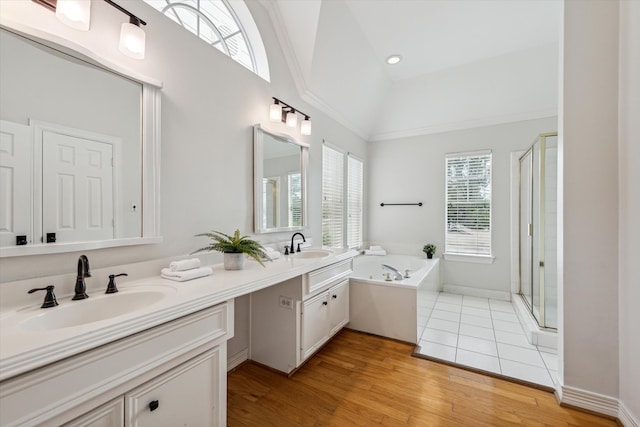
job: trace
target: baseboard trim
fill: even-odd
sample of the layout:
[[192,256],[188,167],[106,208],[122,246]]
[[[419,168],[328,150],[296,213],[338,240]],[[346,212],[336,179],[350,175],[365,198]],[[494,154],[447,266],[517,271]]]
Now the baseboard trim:
[[640,427],[640,422],[637,417],[632,414],[624,404],[622,401],[619,401],[618,419],[623,426],[628,427]]
[[248,360],[248,349],[245,349],[241,351],[228,358],[227,363],[227,370],[228,372],[235,368],[244,362]]
[[556,397],[561,405],[566,406],[573,407],[612,417],[613,418],[618,418],[620,405],[618,399],[608,396],[564,385],[560,385],[556,390]]
[[510,301],[511,297],[510,292],[498,291],[487,289],[477,288],[457,285],[447,284],[443,284],[443,291],[448,293],[459,294],[470,296],[493,299],[506,301]]

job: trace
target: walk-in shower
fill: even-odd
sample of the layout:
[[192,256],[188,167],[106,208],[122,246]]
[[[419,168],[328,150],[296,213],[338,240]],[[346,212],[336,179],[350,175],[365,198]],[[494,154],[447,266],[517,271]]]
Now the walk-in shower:
[[532,146],[519,158],[519,291],[524,301],[541,328],[557,329],[557,154],[557,133],[547,133],[539,135]]

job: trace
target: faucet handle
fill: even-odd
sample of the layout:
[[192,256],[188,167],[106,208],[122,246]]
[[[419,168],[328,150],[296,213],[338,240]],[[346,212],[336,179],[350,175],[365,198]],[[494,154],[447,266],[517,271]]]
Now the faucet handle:
[[109,280],[107,288],[105,294],[117,293],[118,291],[115,281],[115,277],[125,276],[129,276],[128,275],[127,273],[122,273],[115,275],[113,274],[109,275]]
[[412,270],[409,269],[405,269],[405,273],[404,278],[410,278],[409,272]]
[[43,288],[35,288],[28,291],[28,294],[35,293],[33,292],[45,290],[46,294],[41,308],[47,308],[54,307],[58,305],[55,295],[53,291],[54,289],[54,285],[49,285]]
[[301,252],[301,248],[300,247],[301,243],[298,243],[297,246],[297,251],[295,252]]
[[284,255],[289,255],[289,246],[287,245],[285,245],[285,250]]

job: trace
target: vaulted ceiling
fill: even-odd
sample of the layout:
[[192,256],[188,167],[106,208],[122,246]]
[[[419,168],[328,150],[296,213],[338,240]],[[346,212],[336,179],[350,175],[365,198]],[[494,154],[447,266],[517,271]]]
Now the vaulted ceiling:
[[[558,41],[562,2],[557,0],[271,0],[269,10],[298,90],[302,98],[366,139],[372,141],[557,115],[558,65]],[[402,55],[402,61],[395,65],[386,64],[385,59],[392,54]]]

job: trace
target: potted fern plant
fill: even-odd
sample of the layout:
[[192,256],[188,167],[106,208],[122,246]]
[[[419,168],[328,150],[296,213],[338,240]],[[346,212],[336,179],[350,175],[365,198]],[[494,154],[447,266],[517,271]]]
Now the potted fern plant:
[[247,236],[240,236],[240,232],[237,228],[232,236],[218,231],[213,231],[205,233],[197,234],[196,237],[209,237],[212,241],[209,245],[192,252],[192,254],[205,251],[216,251],[223,252],[224,270],[240,270],[244,268],[245,255],[255,259],[260,265],[265,266],[262,259],[267,257],[265,249],[260,242],[251,239]]
[[437,248],[435,244],[433,244],[429,243],[424,246],[422,251],[426,254],[428,259],[432,259],[434,254],[435,254]]

